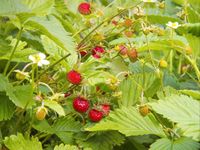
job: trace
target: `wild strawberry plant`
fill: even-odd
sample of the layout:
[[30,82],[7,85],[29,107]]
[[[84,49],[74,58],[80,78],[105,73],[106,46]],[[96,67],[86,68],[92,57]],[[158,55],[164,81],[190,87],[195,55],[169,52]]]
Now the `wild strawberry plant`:
[[200,63],[200,1],[196,0],[95,0],[88,1],[76,0],[71,1],[65,0],[0,0],[0,7],[0,127],[1,149],[20,150],[129,150],[200,150],[200,73],[199,69]]

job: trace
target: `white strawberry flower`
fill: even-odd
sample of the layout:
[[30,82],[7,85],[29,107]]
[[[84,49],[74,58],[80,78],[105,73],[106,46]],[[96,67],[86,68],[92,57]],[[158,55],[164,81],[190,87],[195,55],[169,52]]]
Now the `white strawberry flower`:
[[46,55],[42,53],[37,53],[39,54],[29,55],[29,59],[34,63],[41,67],[44,65],[46,65],[50,64],[50,62],[44,58],[46,58]]
[[153,3],[157,2],[157,0],[141,0],[144,2]]
[[182,26],[178,24],[180,23],[176,22],[173,22],[169,21],[166,25],[171,28],[176,29],[179,27],[180,26]]

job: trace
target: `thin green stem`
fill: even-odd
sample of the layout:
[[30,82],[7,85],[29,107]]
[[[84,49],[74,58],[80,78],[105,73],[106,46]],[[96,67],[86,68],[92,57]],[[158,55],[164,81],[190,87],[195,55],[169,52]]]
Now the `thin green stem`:
[[118,13],[111,17],[104,20],[90,31],[84,38],[84,40],[83,38],[79,45],[82,45],[88,38],[89,36],[90,38],[90,35],[105,23],[106,23],[106,22],[111,20],[117,16],[122,14],[127,11],[127,10],[135,7],[141,3],[143,2],[140,2],[135,5],[129,8],[127,8],[123,10],[122,10]]
[[8,72],[7,77],[11,76],[10,75],[15,69],[19,64],[19,63],[20,62],[16,63],[14,67]]
[[185,55],[184,56],[190,63],[194,69],[199,82],[200,82],[200,72],[198,67],[196,63],[196,61],[192,60],[189,56]]
[[148,50],[150,56],[151,62],[154,68],[155,70],[156,68],[156,67],[154,63],[153,59],[149,45],[149,43],[147,35],[144,37],[146,37],[146,41]]
[[170,56],[169,54],[170,62],[170,68],[169,69],[171,74],[173,71],[173,50],[170,50]]
[[22,26],[18,33],[17,38],[16,44],[15,45],[13,49],[12,50],[11,54],[7,63],[6,64],[3,74],[6,75],[7,72],[10,65],[12,59],[16,50],[20,40],[23,29],[23,28]]
[[52,64],[46,68],[43,72],[38,75],[38,79],[40,77],[50,69],[52,68],[63,60],[70,56],[72,54],[68,54],[64,56],[63,57]]

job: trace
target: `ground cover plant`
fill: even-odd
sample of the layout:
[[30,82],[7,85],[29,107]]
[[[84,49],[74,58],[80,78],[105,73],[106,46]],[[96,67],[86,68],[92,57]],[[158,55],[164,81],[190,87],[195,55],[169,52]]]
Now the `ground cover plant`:
[[76,0],[0,0],[0,146],[2,150],[128,150],[200,150],[200,66],[200,0],[92,0],[88,1]]

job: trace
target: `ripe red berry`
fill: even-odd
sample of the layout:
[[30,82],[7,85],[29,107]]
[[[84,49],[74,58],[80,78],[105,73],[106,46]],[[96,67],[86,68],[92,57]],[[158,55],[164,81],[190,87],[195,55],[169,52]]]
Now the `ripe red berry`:
[[97,58],[101,58],[101,56],[104,52],[105,54],[105,52],[104,48],[100,46],[97,46],[93,48],[92,51],[92,55],[93,57],[99,59]]
[[126,46],[122,45],[119,46],[120,50],[120,54],[122,55],[126,55],[128,50]]
[[78,112],[83,113],[87,111],[90,105],[88,100],[82,97],[76,97],[73,101],[73,108]]
[[138,56],[137,53],[136,49],[132,48],[134,49],[132,49],[128,51],[128,56],[131,62],[135,62],[136,61]]
[[126,37],[131,38],[133,36],[133,32],[128,30],[126,31],[124,31],[125,36],[128,36]]
[[81,57],[84,57],[87,53],[87,51],[83,50],[81,52],[80,50]]
[[75,84],[80,84],[80,83],[82,80],[81,74],[78,72],[74,70],[72,70],[68,72],[66,76],[67,79],[70,83]]
[[100,121],[103,117],[103,113],[102,112],[95,109],[91,109],[93,110],[90,110],[88,116],[91,121],[96,122]]
[[102,104],[101,107],[102,113],[103,111],[104,116],[108,116],[110,112],[110,105],[108,104]]
[[84,2],[82,3],[80,3],[78,7],[78,11],[83,15],[87,15],[91,14],[91,9],[90,11],[91,8],[90,3]]
[[128,28],[129,27],[131,27],[133,22],[132,21],[131,19],[126,19],[124,22],[124,26]]
[[118,22],[116,20],[112,20],[112,24],[116,26],[118,25]]

